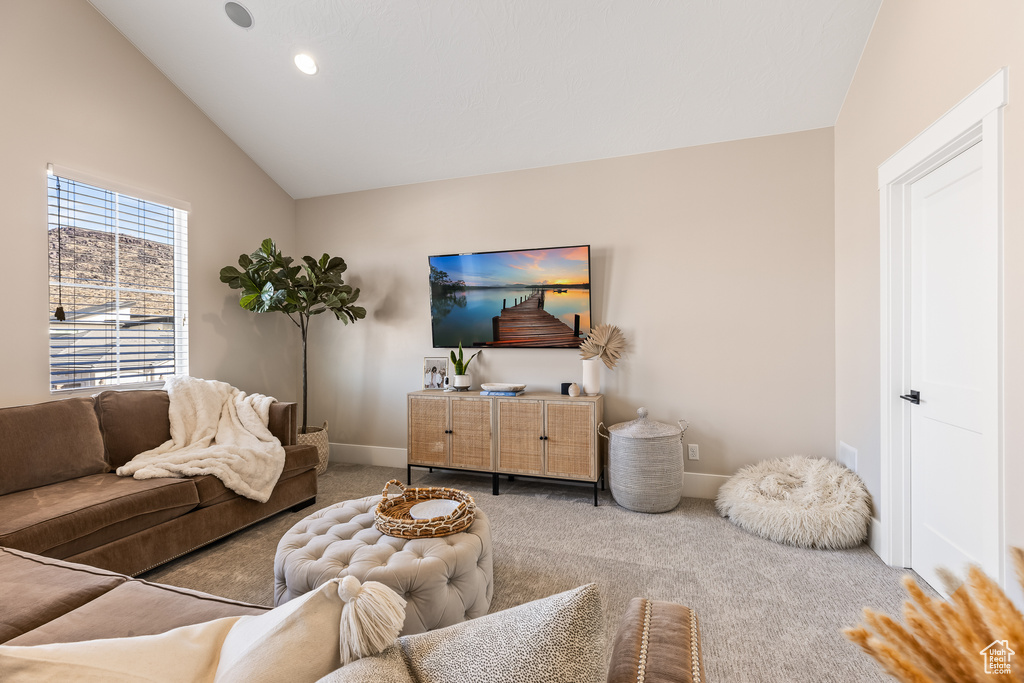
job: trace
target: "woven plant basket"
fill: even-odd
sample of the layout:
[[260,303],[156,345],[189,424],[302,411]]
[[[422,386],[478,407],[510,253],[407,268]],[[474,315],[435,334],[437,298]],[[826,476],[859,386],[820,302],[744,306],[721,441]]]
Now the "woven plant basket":
[[[473,523],[476,509],[475,502],[471,495],[458,489],[435,487],[408,488],[393,478],[385,486],[382,492],[382,501],[375,507],[375,525],[378,530],[389,536],[408,539],[439,537],[454,534],[465,530]],[[458,502],[459,506],[448,515],[426,519],[414,519],[409,512],[413,505],[432,499],[446,499]],[[402,494],[389,499],[388,491],[392,483],[402,489]]]
[[317,447],[318,457],[318,463],[316,469],[317,476],[324,474],[328,466],[329,456],[328,423],[326,420],[321,427],[307,427],[308,433],[299,432],[297,436],[297,443],[301,445],[311,445]]

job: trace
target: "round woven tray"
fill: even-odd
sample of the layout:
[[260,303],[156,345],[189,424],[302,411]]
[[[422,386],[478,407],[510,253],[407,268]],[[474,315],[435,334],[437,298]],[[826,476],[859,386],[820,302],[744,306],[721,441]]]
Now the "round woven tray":
[[[474,499],[466,492],[456,489],[436,487],[408,488],[393,478],[386,484],[382,492],[382,499],[375,509],[375,525],[378,530],[389,536],[408,539],[438,537],[454,534],[466,530],[473,522],[476,508]],[[458,502],[458,507],[449,514],[429,519],[415,519],[408,513],[413,505],[432,499],[446,499]],[[388,491],[392,483],[403,490],[401,495],[389,498]]]

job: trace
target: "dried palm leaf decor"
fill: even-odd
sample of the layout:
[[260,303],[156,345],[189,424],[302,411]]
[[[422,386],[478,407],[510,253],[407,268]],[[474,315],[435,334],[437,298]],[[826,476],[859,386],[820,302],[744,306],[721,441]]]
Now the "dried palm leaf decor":
[[585,360],[597,357],[601,359],[609,369],[614,369],[625,347],[626,341],[624,336],[617,326],[607,324],[602,324],[593,329],[580,346],[581,358]]
[[[904,577],[903,583],[912,599],[904,603],[904,626],[886,615],[864,608],[864,624],[843,630],[845,635],[879,662],[886,672],[903,683],[993,683],[997,681],[1024,683],[1024,618],[995,582],[977,567],[970,567],[966,582],[962,583],[948,571],[941,575],[952,598],[947,601],[930,598],[909,575]],[[1024,587],[1024,550],[1011,548],[1018,579]],[[985,653],[1000,649],[1013,653],[1007,659],[1008,666],[1001,666],[994,658],[991,662]]]

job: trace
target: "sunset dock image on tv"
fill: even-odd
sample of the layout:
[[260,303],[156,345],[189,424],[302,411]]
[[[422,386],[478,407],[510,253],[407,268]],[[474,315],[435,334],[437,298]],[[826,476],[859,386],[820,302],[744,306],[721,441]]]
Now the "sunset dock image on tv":
[[431,309],[433,344],[434,348],[465,347],[577,348],[590,331],[590,247],[585,245],[566,247],[429,256]]

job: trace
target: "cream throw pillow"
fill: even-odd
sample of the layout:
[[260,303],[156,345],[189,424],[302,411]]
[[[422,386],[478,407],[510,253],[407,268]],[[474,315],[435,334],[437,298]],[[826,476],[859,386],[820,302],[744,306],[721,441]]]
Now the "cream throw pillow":
[[353,576],[330,581],[311,592],[262,615],[225,618],[175,629],[156,635],[31,646],[0,646],[0,681],[11,683],[50,681],[78,681],[120,683],[129,681],[255,683],[287,680],[291,683],[312,682],[358,657],[379,652],[394,641],[403,624],[405,601],[381,583],[369,582],[361,586]]
[[141,681],[212,681],[217,668],[220,646],[232,627],[241,617],[230,617],[200,624],[177,628],[164,634],[145,636],[32,646],[0,646],[0,680],[9,683],[51,681],[101,683],[122,683]]

